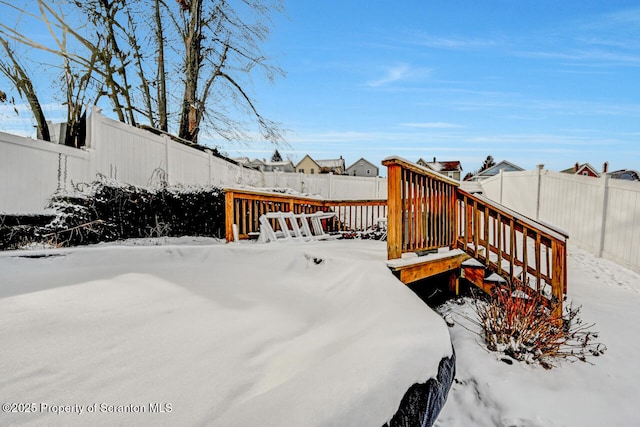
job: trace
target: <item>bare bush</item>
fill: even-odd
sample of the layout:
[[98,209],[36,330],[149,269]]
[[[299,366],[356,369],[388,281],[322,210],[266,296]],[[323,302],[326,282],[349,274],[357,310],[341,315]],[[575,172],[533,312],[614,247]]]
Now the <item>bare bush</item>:
[[580,307],[575,307],[571,304],[565,307],[562,318],[558,319],[552,315],[557,302],[550,301],[537,292],[532,292],[520,281],[508,286],[497,288],[488,300],[476,299],[474,308],[479,320],[482,336],[489,350],[503,353],[516,360],[539,364],[548,369],[554,366],[554,361],[565,359],[573,361],[578,360],[588,362],[587,357],[602,355],[607,348],[604,344],[597,342],[598,333],[591,330],[594,324],[585,324],[579,317]]

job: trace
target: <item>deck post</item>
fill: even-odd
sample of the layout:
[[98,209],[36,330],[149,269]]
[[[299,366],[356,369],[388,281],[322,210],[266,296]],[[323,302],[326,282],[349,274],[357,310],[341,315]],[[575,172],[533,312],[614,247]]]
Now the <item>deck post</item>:
[[403,244],[402,243],[403,236],[402,229],[402,216],[403,212],[402,205],[402,170],[400,165],[392,163],[388,165],[388,217],[387,221],[388,231],[387,241],[388,259],[396,259],[401,257]]
[[234,209],[234,191],[225,191],[225,234],[226,242],[233,241],[233,237],[234,235],[233,231]]
[[552,314],[554,318],[558,319],[561,324],[562,320],[563,295],[565,290],[566,256],[565,244],[554,240],[552,242],[553,261],[552,270],[552,295],[556,302],[555,310]]
[[459,270],[452,271],[449,276],[449,291],[455,295],[455,296],[459,296],[459,286],[460,270],[458,269]]

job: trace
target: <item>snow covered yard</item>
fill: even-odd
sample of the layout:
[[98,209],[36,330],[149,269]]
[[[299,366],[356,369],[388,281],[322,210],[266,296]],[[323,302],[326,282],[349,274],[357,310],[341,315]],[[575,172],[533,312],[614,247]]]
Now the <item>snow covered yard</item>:
[[[132,423],[150,425],[321,425],[380,426],[393,414],[404,392],[413,384],[434,376],[440,358],[449,354],[447,332],[441,320],[388,273],[384,242],[348,241],[266,245],[252,244],[224,245],[212,240],[185,238],[142,247],[109,245],[67,249],[0,253],[0,386],[2,402],[47,404],[39,414],[0,413],[0,424],[72,425]],[[457,355],[457,377],[436,426],[640,426],[637,401],[640,390],[640,331],[640,275],[571,247],[569,251],[569,297],[582,308],[581,318],[593,323],[608,351],[591,364],[562,362],[552,370],[516,362],[510,365],[502,361],[503,356],[486,351],[461,314],[470,315],[470,305],[449,304],[455,326],[449,330]],[[52,411],[66,408],[77,413],[58,415]],[[116,413],[120,410],[139,410],[135,413]],[[24,258],[36,255],[51,255],[43,258]]]
[[101,245],[68,249],[0,252],[0,393],[5,412],[0,413],[0,424],[67,425],[102,425],[125,424],[151,425],[284,426],[381,426],[397,411],[401,399],[410,386],[436,376],[440,359],[451,354],[449,331],[441,318],[391,275],[385,264],[386,243],[375,241],[346,241],[263,245],[251,243],[225,245],[215,241],[183,239],[153,246]]
[[463,316],[472,316],[470,305],[447,304],[455,325],[450,331],[457,357],[456,378],[436,425],[441,427],[496,426],[542,427],[551,426],[640,426],[640,414],[638,407],[640,392],[640,364],[637,359],[640,352],[640,275],[609,261],[597,257],[570,246],[568,256],[568,292],[575,305],[582,305],[581,317],[585,323],[596,323],[594,330],[600,332],[599,338],[608,348],[604,355],[590,360],[594,364],[561,362],[551,370],[516,362],[510,365],[500,360],[504,356],[486,351],[479,343],[481,339],[464,327],[477,331]]

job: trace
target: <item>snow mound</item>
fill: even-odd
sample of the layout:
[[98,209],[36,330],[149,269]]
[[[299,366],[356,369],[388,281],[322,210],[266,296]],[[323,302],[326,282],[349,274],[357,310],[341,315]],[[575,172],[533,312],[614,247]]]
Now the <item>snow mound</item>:
[[[280,245],[242,244],[131,246],[102,246],[44,251],[19,251],[0,253],[0,374],[4,396],[16,402],[33,402],[40,405],[34,413],[2,413],[0,420],[7,424],[110,425],[119,423],[165,425],[206,424],[231,426],[262,425],[382,425],[394,415],[405,392],[414,384],[436,377],[441,359],[452,355],[449,333],[441,318],[391,275],[385,264],[386,245],[376,241],[338,241]],[[71,413],[57,414],[66,404]]]

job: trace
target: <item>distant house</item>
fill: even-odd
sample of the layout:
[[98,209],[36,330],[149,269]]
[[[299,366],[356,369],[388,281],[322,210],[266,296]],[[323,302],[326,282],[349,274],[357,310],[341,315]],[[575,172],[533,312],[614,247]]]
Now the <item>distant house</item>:
[[344,160],[341,155],[339,159],[315,160],[320,165],[321,169],[321,173],[332,173],[338,175],[344,175],[346,171]]
[[346,171],[347,175],[354,176],[376,177],[379,173],[379,169],[376,165],[363,158],[361,158],[349,166]]
[[305,155],[303,159],[295,165],[295,172],[299,173],[312,174],[320,174],[320,165],[308,155]]
[[263,160],[258,159],[250,160],[246,157],[240,157],[238,158],[234,158],[235,161],[244,166],[248,167],[265,172],[295,172],[295,168],[292,162],[288,160],[286,161],[280,161],[276,162]]
[[305,156],[295,167],[295,171],[298,173],[312,174],[327,173],[332,173],[337,175],[341,175],[345,174],[345,162],[341,155],[339,159],[315,160],[308,155]]
[[416,163],[422,166],[444,175],[452,179],[459,181],[461,180],[461,176],[462,168],[460,161],[439,161],[434,157],[432,162],[428,162],[420,158]]
[[472,181],[477,181],[485,179],[496,175],[500,173],[500,171],[509,172],[524,171],[524,168],[505,160],[503,160],[491,167],[484,170],[468,179]]
[[291,161],[287,160],[285,161],[263,161],[262,163],[263,165],[261,170],[268,172],[288,172],[292,173],[295,172],[295,167]]
[[[579,175],[593,177],[599,177],[600,173],[591,165],[588,163],[579,164],[577,161],[574,166],[570,168],[560,171],[564,173]],[[606,173],[606,165],[604,171]]]
[[615,171],[610,173],[611,178],[616,179],[628,180],[633,181],[640,181],[640,174],[638,171],[632,170],[623,169],[621,170]]
[[248,157],[236,157],[231,159],[236,162],[240,165],[245,166],[249,166],[250,160]]

